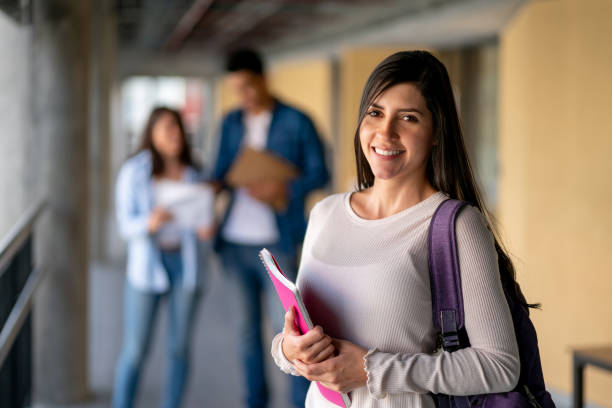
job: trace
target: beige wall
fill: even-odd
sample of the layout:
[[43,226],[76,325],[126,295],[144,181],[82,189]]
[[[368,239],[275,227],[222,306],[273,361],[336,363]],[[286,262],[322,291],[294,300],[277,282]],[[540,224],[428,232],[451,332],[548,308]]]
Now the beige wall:
[[305,111],[313,120],[322,137],[328,145],[332,145],[332,110],[331,106],[332,98],[331,92],[332,88],[332,67],[329,59],[321,58],[278,63],[272,66],[269,75],[269,84],[273,92],[282,100]]
[[[571,392],[571,347],[612,343],[612,280],[610,276],[612,261],[612,142],[609,122],[611,117],[612,73],[612,2],[606,0],[532,1],[522,8],[502,34],[500,40],[500,200],[499,213],[508,246],[516,258],[520,281],[530,301],[542,302],[543,310],[532,313],[538,331],[545,375],[550,387]],[[612,375],[586,370],[586,398],[612,407]]]

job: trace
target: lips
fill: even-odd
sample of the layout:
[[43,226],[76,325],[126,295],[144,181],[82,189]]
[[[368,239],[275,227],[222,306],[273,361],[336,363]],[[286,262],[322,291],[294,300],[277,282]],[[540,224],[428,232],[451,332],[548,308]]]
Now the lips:
[[402,149],[392,148],[381,148],[374,146],[372,148],[375,153],[380,156],[382,156],[386,158],[392,158],[398,156],[406,151]]

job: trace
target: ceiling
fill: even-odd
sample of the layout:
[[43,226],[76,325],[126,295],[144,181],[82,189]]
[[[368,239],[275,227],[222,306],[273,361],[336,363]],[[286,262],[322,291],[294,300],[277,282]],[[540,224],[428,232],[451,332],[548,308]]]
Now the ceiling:
[[24,24],[31,22],[31,8],[29,0],[0,0],[0,11],[4,13],[9,17],[18,22]]
[[311,52],[333,54],[346,46],[390,45],[406,45],[411,44],[440,47],[448,47],[485,41],[495,37],[510,17],[524,0],[114,0],[113,13],[116,21],[121,65],[124,72],[167,71],[169,63],[173,72],[187,72],[195,66],[201,72],[218,72],[220,57],[237,48],[250,47],[258,49],[269,59],[281,58]]
[[413,16],[426,11],[466,2],[462,0],[259,0],[117,0],[115,8],[117,18],[120,47],[145,51],[161,50],[169,53],[196,49],[200,51],[216,53],[247,46],[262,48],[288,47],[295,46],[320,38],[327,38],[374,24],[382,25],[401,16]]

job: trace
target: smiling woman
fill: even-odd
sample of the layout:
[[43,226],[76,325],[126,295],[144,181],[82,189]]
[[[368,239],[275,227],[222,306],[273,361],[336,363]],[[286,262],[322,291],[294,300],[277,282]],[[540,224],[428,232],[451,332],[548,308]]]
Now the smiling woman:
[[401,83],[390,88],[376,99],[367,110],[366,114],[363,118],[359,130],[359,140],[361,149],[378,184],[391,182],[396,183],[408,183],[423,180],[428,156],[431,149],[433,132],[432,116],[420,91],[412,83]]
[[[292,310],[287,313],[284,330],[272,342],[272,355],[282,370],[320,382],[328,388],[349,393],[353,407],[435,407],[431,394],[468,395],[506,392],[514,389],[518,382],[520,361],[512,319],[503,289],[510,291],[519,304],[527,305],[515,280],[512,265],[492,231],[470,168],[448,75],[444,66],[428,52],[413,51],[392,54],[376,67],[365,85],[354,142],[358,175],[358,191],[333,195],[318,203],[311,212],[299,269],[297,284],[313,321],[320,326],[302,336],[296,331]],[[437,333],[433,325],[428,258],[428,237],[429,225],[436,208],[450,197],[471,203],[458,214],[455,227],[464,306],[465,324],[470,346],[454,353],[437,350]],[[330,407],[316,387],[310,386],[306,404],[310,408]]]

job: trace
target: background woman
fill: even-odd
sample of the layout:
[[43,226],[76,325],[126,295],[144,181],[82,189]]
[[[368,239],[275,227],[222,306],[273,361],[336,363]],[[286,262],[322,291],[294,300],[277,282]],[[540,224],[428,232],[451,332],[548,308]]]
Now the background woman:
[[124,339],[121,353],[116,370],[113,404],[116,408],[132,407],[137,391],[142,365],[148,353],[152,331],[161,299],[166,297],[169,310],[167,383],[163,403],[166,408],[180,406],[188,374],[190,335],[200,291],[200,272],[205,265],[208,243],[212,233],[211,228],[187,229],[168,226],[173,217],[168,209],[159,206],[164,183],[173,182],[195,183],[201,180],[201,175],[194,163],[179,113],[169,108],[161,107],[152,111],[144,132],[142,143],[137,153],[124,164],[118,177],[116,189],[116,209],[120,233],[128,243],[127,277],[124,302]]
[[[429,393],[467,395],[511,391],[518,381],[520,361],[511,317],[500,278],[514,282],[514,271],[510,261],[492,232],[469,164],[447,70],[428,51],[399,52],[387,58],[375,68],[364,89],[355,138],[355,146],[359,191],[331,196],[318,203],[311,212],[297,283],[312,318],[320,327],[302,336],[294,329],[293,312],[287,312],[284,331],[275,337],[271,350],[276,362],[285,371],[319,381],[330,388],[350,393],[354,407],[435,407]],[[449,197],[470,202],[457,217],[456,230],[459,262],[461,270],[466,329],[472,346],[453,353],[436,352],[436,332],[433,326],[427,255],[427,242],[429,223],[436,207]],[[332,406],[321,395],[317,387],[310,386],[306,407]]]

